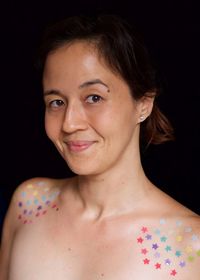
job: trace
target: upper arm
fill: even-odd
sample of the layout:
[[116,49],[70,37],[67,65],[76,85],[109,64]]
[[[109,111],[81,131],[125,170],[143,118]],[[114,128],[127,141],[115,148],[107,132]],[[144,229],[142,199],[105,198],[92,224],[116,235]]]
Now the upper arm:
[[9,266],[11,250],[12,250],[12,245],[16,231],[21,225],[22,224],[19,219],[20,210],[19,205],[19,201],[23,202],[23,198],[25,200],[23,197],[23,193],[28,190],[29,191],[26,186],[31,186],[31,184],[36,184],[42,180],[39,178],[34,178],[24,182],[17,187],[13,195],[7,212],[4,221],[3,226],[1,243],[0,252],[0,279],[3,280],[7,280],[8,278]]
[[0,279],[2,280],[6,280],[8,275],[9,262],[9,258],[12,245],[12,242],[14,235],[16,227],[16,223],[14,217],[16,208],[15,206],[14,199],[15,193],[12,198],[7,212],[4,221],[3,226],[1,243],[0,254]]

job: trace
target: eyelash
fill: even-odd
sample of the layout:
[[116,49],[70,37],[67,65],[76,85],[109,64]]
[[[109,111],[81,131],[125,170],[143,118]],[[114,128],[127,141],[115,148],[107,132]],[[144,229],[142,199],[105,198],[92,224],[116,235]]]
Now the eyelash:
[[[86,97],[86,103],[93,104],[100,103],[98,102],[102,101],[103,98],[100,96],[96,94],[93,94]],[[64,104],[64,102],[63,101],[59,99],[54,99],[56,100],[53,100],[48,103],[48,107],[53,108],[51,109],[56,109],[63,106]],[[88,100],[91,99],[92,99],[92,102]],[[96,100],[95,100],[92,98],[96,98]]]
[[[48,105],[50,106],[48,107],[54,108],[58,108],[62,106],[63,106],[64,102],[61,100],[58,99],[50,101]],[[53,103],[59,103],[58,102],[62,104],[57,105],[59,104],[54,105],[56,104],[53,105]]]
[[[86,102],[90,104],[100,103],[98,102],[102,101],[103,98],[100,96],[96,94],[91,94],[93,95],[89,95],[86,99]],[[94,97],[96,98],[97,96],[98,100],[94,101],[93,99],[93,102],[88,102],[89,97],[90,98],[95,98]]]

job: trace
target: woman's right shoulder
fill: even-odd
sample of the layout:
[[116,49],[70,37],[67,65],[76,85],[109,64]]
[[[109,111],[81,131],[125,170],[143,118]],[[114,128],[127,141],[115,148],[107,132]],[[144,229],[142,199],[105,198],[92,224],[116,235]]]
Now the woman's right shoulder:
[[13,227],[17,228],[21,223],[25,223],[32,220],[33,215],[40,215],[41,211],[51,206],[58,196],[61,190],[62,182],[64,180],[58,179],[49,178],[41,177],[35,177],[37,178],[32,178],[22,182],[15,189],[11,198],[7,213],[5,219],[9,220]]
[[36,219],[41,216],[45,214],[50,207],[56,210],[56,206],[55,202],[60,193],[61,185],[63,184],[63,180],[39,177],[26,180],[17,186],[12,195],[8,208],[7,212],[4,219],[1,240],[0,245],[0,279],[7,279],[7,275],[9,259],[9,255],[11,250],[13,240],[16,232],[20,229],[22,225],[28,223],[32,223]]

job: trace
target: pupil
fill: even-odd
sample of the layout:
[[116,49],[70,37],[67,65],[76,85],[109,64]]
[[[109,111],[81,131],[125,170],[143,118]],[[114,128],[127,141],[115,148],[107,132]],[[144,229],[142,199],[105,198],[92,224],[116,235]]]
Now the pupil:
[[96,96],[92,96],[94,97],[92,98],[94,102],[97,102],[99,99],[99,97],[95,95]]
[[61,100],[57,100],[57,104],[59,107],[62,103],[62,101]]

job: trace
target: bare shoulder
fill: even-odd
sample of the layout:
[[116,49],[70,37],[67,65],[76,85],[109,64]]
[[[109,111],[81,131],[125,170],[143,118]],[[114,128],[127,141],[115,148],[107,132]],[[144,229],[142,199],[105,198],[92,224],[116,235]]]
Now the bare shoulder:
[[174,278],[178,280],[199,279],[200,271],[200,216],[189,209],[177,201],[159,191],[154,195],[155,199],[149,206],[150,218],[145,221],[145,217],[140,226],[136,240],[138,248],[138,253],[141,257],[141,262],[143,262],[145,267],[149,264],[154,270],[163,272],[163,276],[169,277],[169,279]]
[[53,208],[57,209],[57,204],[59,196],[62,191],[63,187],[67,185],[68,179],[63,179],[43,178],[37,177],[39,178],[33,178],[26,181],[19,185],[15,191],[13,195],[12,202],[10,203],[14,205],[15,210],[13,214],[18,221],[19,222],[24,224],[28,223],[32,223],[35,219],[44,215],[48,212],[49,208]]
[[17,216],[19,221],[20,219],[20,213],[21,215],[25,215],[27,214],[31,215],[31,212],[28,213],[28,209],[36,207],[41,203],[43,197],[43,202],[45,201],[43,196],[42,195],[46,194],[46,197],[49,198],[49,201],[52,200],[53,195],[55,197],[59,190],[59,183],[56,184],[56,181],[60,182],[59,181],[54,179],[48,178],[33,178],[23,182],[18,186],[17,187],[13,193],[6,215],[4,223],[4,227],[8,226],[13,228],[13,230],[17,228],[18,224],[16,217]]
[[23,182],[16,188],[13,194],[4,220],[2,236],[0,252],[0,279],[6,280],[8,275],[10,255],[12,249],[12,245],[16,234],[18,230],[22,228],[24,224],[32,223],[41,217],[45,215],[50,209],[50,208],[56,211],[58,208],[57,201],[58,203],[59,196],[64,186],[68,184],[66,179],[39,178],[30,179]]
[[169,279],[186,280],[191,279],[198,280],[200,273],[200,218],[195,214],[190,216],[177,213],[171,214],[166,213],[156,218],[153,222],[151,220],[149,224],[143,223],[138,231],[136,240],[137,246],[137,253],[140,258],[140,260],[147,274],[149,270],[153,271],[153,275],[158,277],[162,275],[162,279]]
[[[59,179],[40,177],[35,177],[37,178],[32,178],[23,182],[16,188],[14,192],[6,215],[5,224],[12,224],[12,228],[16,230],[22,224],[31,223],[37,218],[42,216],[46,214],[49,208],[53,208],[57,209],[57,204],[62,192],[67,189],[67,186],[71,184],[72,179]],[[7,221],[12,221],[10,222],[6,222]]]

